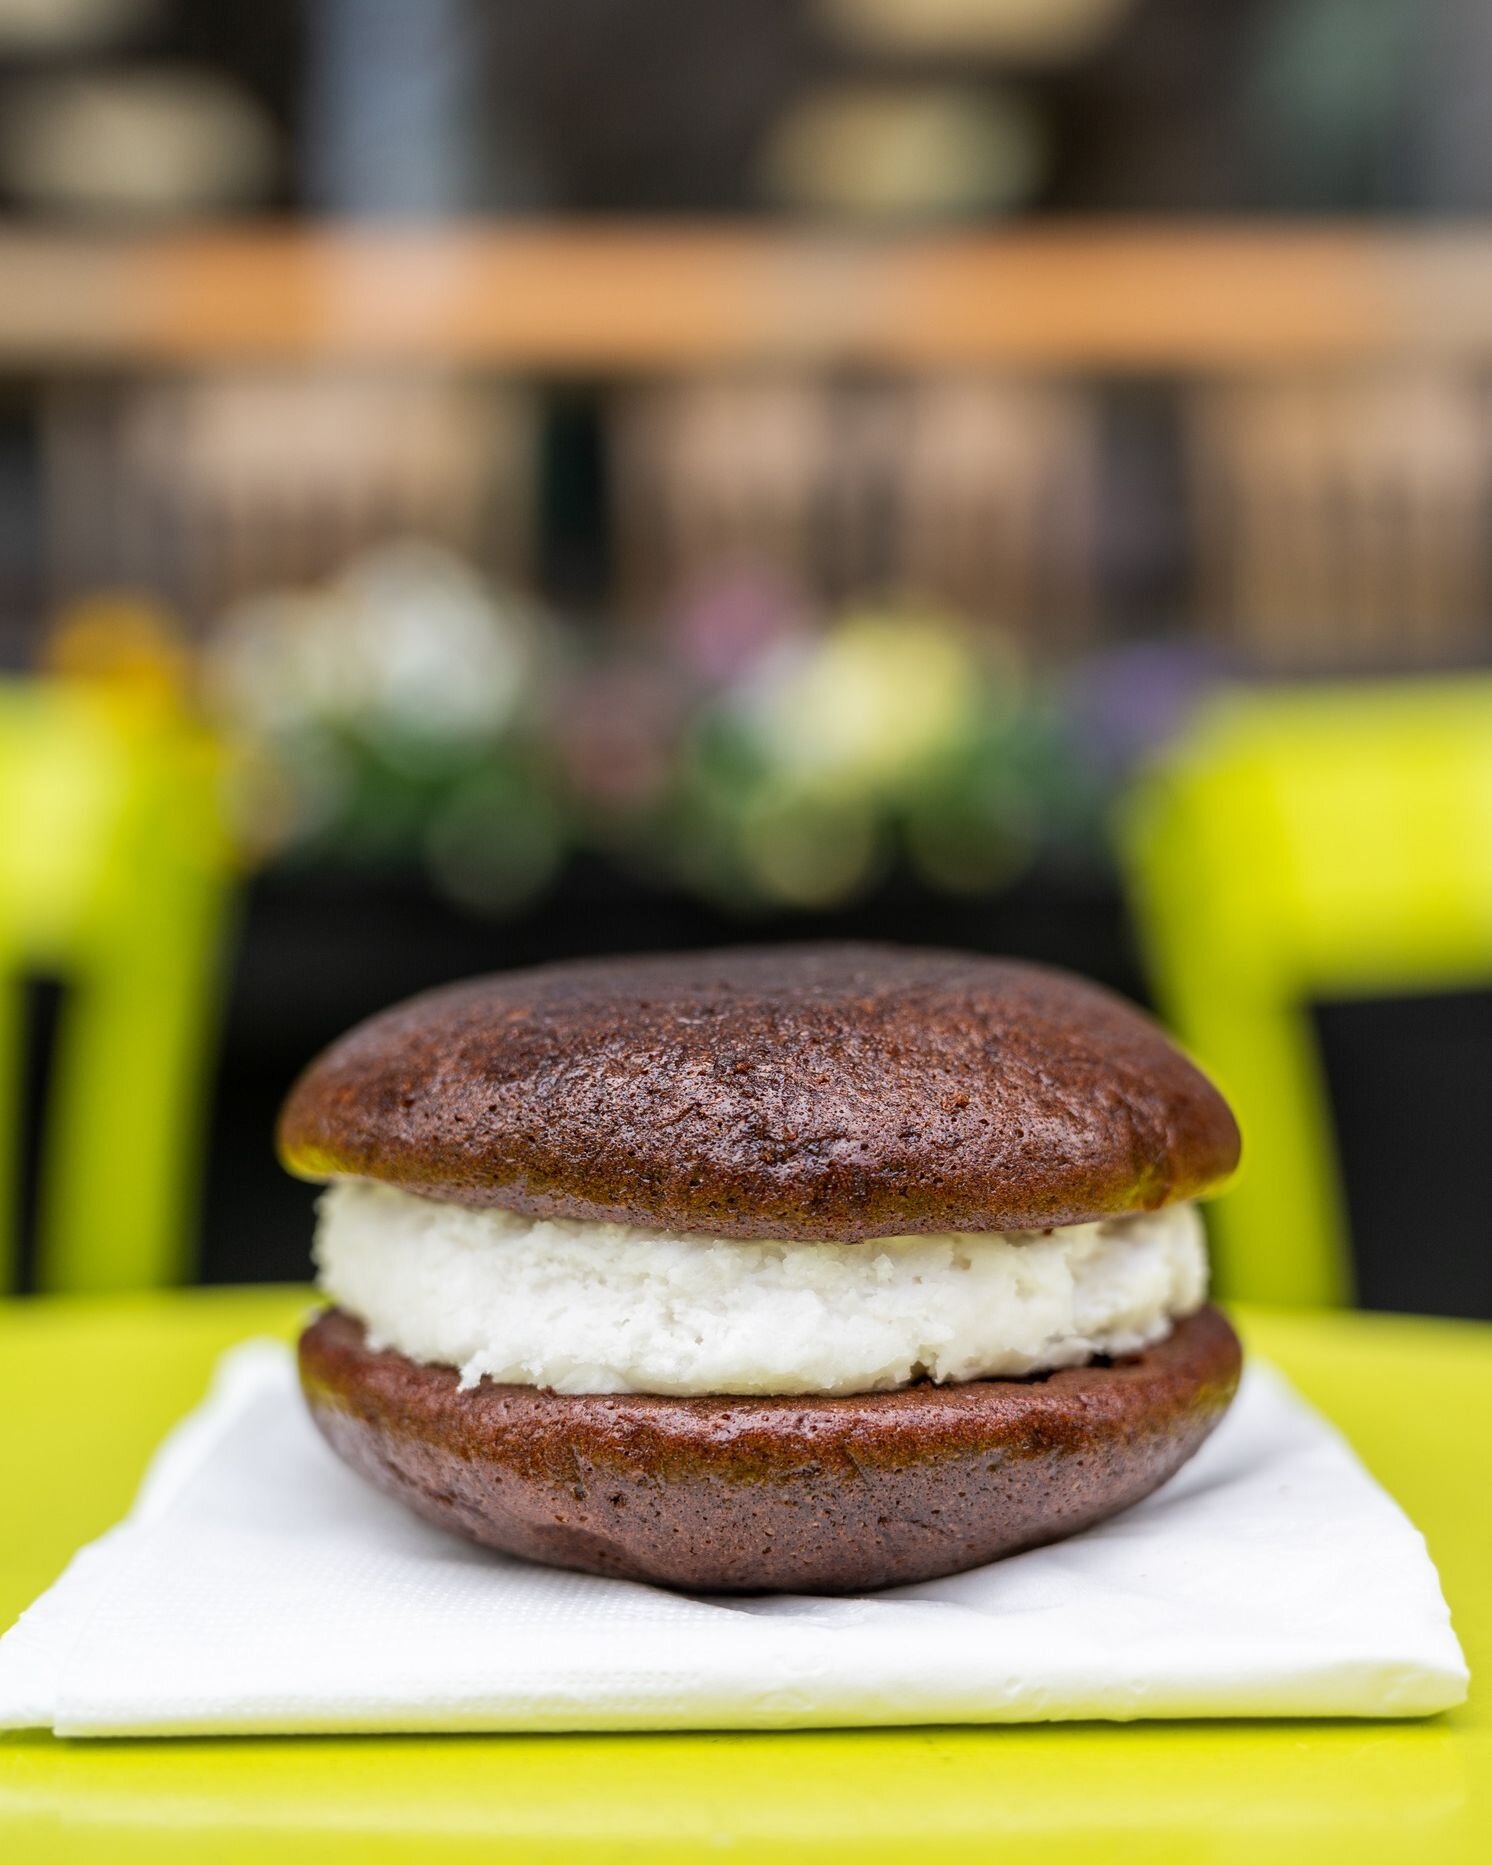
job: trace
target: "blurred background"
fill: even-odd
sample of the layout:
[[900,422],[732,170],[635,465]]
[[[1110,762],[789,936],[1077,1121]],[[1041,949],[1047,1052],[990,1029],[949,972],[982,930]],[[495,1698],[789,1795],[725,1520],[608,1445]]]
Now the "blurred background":
[[87,1288],[304,1276],[312,1198],[273,1163],[273,1113],[297,1067],[350,1022],[413,990],[473,971],[585,953],[851,935],[978,947],[1072,966],[1158,1007],[1239,1102],[1250,1166],[1214,1220],[1224,1286],[1263,1298],[1492,1315],[1492,81],[1492,10],[1463,0],[745,0],[733,7],[595,0],[0,0],[0,1286]]

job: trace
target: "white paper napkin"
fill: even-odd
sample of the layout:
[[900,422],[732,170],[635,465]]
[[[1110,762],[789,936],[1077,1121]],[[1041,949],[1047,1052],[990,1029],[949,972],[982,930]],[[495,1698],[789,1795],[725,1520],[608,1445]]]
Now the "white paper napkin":
[[256,1341],[225,1357],[206,1402],[161,1447],[128,1520],[84,1551],[0,1643],[0,1727],[50,1727],[63,1736],[348,1731],[736,1728],[1193,1716],[1417,1716],[1461,1702],[1468,1676],[1423,1539],[1332,1430],[1265,1367],[1251,1366],[1234,1409],[1191,1464],[1145,1504],[1083,1535],[964,1575],[855,1598],[681,1596],[645,1585],[566,1573],[491,1554],[422,1524],[343,1469],[308,1423],[285,1348]]

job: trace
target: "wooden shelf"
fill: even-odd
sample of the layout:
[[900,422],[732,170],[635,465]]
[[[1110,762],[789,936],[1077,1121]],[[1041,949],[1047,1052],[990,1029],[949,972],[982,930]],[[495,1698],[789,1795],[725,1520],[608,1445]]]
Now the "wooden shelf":
[[41,370],[253,362],[440,363],[566,375],[647,373],[719,365],[858,365],[904,369],[963,366],[1166,373],[1371,362],[1415,353],[1492,359],[1492,230],[1401,231],[1333,226],[1072,226],[1006,234],[859,241],[809,233],[682,226],[585,226],[538,222],[435,230],[211,230],[142,239],[90,240],[11,231],[0,235],[0,367]]

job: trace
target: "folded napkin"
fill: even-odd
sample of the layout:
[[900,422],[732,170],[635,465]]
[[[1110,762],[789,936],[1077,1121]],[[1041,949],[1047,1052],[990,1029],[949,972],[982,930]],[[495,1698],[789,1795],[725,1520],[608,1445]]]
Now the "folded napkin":
[[285,1348],[255,1341],[225,1357],[206,1402],[162,1446],[128,1520],[78,1555],[61,1579],[0,1642],[0,1727],[48,1727],[70,1736],[326,1731],[736,1728],[1193,1716],[1423,1716],[1462,1701],[1468,1676],[1423,1539],[1338,1437],[1266,1367],[1250,1366],[1237,1405],[1190,1465],[1145,1504],[1076,1538],[952,1578],[851,1598],[682,1596],[642,1584],[550,1570],[480,1550],[418,1521],[343,1469],[307,1422]]

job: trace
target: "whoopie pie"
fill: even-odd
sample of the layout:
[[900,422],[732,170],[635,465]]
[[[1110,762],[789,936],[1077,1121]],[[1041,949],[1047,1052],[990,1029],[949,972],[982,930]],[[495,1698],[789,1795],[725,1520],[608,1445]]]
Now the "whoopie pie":
[[1153,1492],[1195,1451],[1227,1408],[1241,1372],[1238,1340],[1206,1298],[1206,1253],[1195,1203],[1236,1168],[1239,1133],[1217,1091],[1140,1011],[1091,983],[1038,966],[938,950],[818,944],[561,964],[484,978],[429,992],[361,1024],[326,1051],[295,1084],[280,1121],[280,1152],[293,1173],[330,1183],[319,1204],[316,1255],[329,1306],[301,1336],[301,1383],[319,1431],[351,1467],[431,1520],[499,1550],[555,1565],[704,1591],[855,1592],[957,1572],[1084,1529]]

